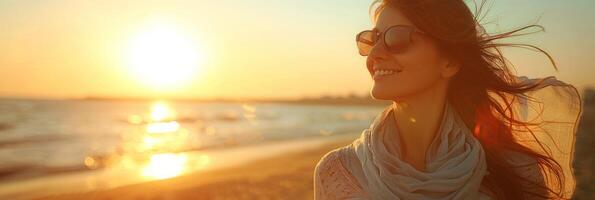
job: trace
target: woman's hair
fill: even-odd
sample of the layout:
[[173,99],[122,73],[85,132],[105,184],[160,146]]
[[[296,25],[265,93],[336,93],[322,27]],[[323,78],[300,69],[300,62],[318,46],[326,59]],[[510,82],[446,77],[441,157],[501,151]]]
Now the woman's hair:
[[[544,53],[549,59],[557,71],[556,63],[547,52],[535,46],[526,44],[500,43],[495,42],[500,39],[529,34],[519,32],[531,28],[545,29],[538,25],[530,25],[507,32],[492,35],[488,35],[480,23],[481,19],[480,14],[484,6],[485,0],[479,6],[474,0],[475,16],[471,11],[470,7],[462,0],[376,0],[370,7],[374,22],[383,8],[389,6],[397,8],[416,26],[427,33],[435,42],[441,51],[462,67],[450,81],[447,96],[448,100],[473,132],[475,137],[481,142],[485,152],[489,174],[484,179],[483,184],[493,192],[498,199],[526,199],[530,197],[540,197],[545,198],[562,197],[564,177],[561,166],[550,155],[533,150],[523,145],[513,137],[513,127],[526,127],[530,135],[535,136],[529,127],[538,125],[514,119],[512,101],[506,97],[510,95],[527,97],[523,93],[544,85],[545,78],[536,82],[523,84],[515,79],[510,69],[511,65],[501,52],[499,47],[520,47],[533,49]],[[550,188],[543,182],[529,179],[515,172],[514,165],[510,161],[508,152],[514,152],[523,154],[536,160],[542,175],[550,177],[547,181],[554,181],[556,188]]]

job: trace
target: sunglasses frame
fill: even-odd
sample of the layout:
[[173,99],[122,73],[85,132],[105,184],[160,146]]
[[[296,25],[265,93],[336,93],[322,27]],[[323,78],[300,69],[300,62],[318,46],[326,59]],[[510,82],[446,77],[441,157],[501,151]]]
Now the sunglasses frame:
[[[386,43],[386,32],[394,28],[406,28],[406,30],[408,30],[407,36],[408,38],[408,42],[407,46],[409,46],[411,42],[411,36],[413,32],[416,32],[422,34],[426,34],[426,33],[413,26],[409,25],[395,25],[388,27],[384,32],[380,32],[375,29],[369,30],[365,30],[361,32],[356,35],[356,43],[364,42],[359,40],[362,34],[369,32],[371,32],[375,38],[372,38],[374,44],[370,44],[372,49],[377,43],[380,38],[382,41],[383,48],[392,53],[396,54],[404,52],[405,49],[391,49]],[[362,54],[358,44],[358,50],[360,55],[363,56],[369,56],[369,52],[367,55]]]

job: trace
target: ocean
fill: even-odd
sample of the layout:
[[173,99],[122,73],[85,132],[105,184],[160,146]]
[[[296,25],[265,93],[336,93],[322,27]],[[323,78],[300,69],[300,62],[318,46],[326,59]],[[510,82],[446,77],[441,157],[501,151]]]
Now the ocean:
[[151,173],[141,172],[156,179],[168,178],[182,174],[179,169],[166,169],[177,162],[185,162],[177,165],[197,165],[188,163],[188,158],[177,158],[180,153],[200,152],[205,150],[230,149],[275,141],[280,141],[358,133],[369,126],[374,117],[382,110],[382,106],[307,105],[275,103],[212,103],[149,101],[33,100],[0,100],[0,171],[0,184],[8,184],[15,181],[51,176],[101,171],[118,166],[146,166],[154,162],[162,162]]

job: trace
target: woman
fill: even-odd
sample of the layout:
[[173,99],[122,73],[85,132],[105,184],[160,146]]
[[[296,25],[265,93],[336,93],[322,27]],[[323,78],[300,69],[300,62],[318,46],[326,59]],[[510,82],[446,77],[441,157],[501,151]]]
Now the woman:
[[[551,76],[543,79],[531,79],[514,76],[509,69],[509,65],[498,48],[502,46],[517,46],[535,49],[547,55],[556,70],[557,68],[550,55],[535,46],[527,45],[495,43],[500,38],[522,35],[519,31],[542,26],[532,25],[508,32],[494,35],[487,35],[463,0],[385,0],[373,2],[375,28],[357,34],[357,42],[360,54],[367,57],[367,68],[374,81],[374,86],[371,92],[373,98],[393,101],[352,144],[328,152],[317,164],[314,175],[315,199],[531,199],[570,198],[576,186],[571,167],[577,123],[582,113],[582,103],[576,88]],[[483,3],[477,7],[476,14],[482,11]]]

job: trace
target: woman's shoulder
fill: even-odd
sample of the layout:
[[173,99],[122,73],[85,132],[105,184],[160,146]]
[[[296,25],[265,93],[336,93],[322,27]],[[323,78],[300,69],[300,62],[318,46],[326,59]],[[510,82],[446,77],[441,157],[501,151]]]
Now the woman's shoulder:
[[354,177],[349,172],[343,163],[344,155],[347,146],[343,146],[332,150],[328,152],[320,159],[315,168],[314,177],[316,199],[333,199],[351,197],[361,197],[365,196],[363,190]]
[[324,154],[318,162],[315,168],[316,175],[322,172],[325,172],[329,170],[338,167],[343,167],[341,162],[342,158],[341,158],[345,147],[338,147]]

